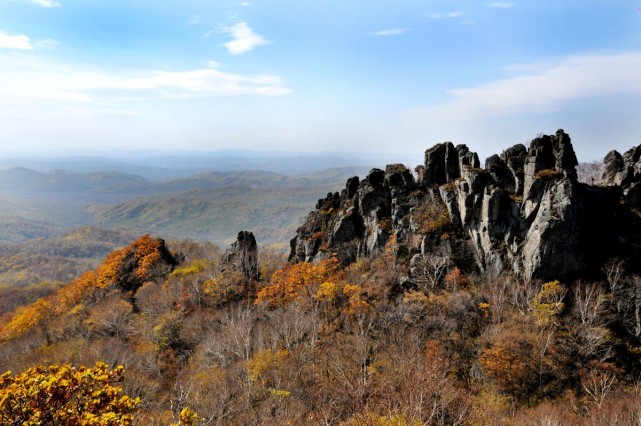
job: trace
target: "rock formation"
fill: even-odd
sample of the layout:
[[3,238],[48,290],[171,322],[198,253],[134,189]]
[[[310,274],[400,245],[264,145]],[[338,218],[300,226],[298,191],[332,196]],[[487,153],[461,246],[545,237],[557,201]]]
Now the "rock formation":
[[256,240],[252,232],[246,231],[240,231],[237,236],[236,240],[226,252],[224,258],[224,263],[230,265],[235,269],[243,273],[246,279],[259,279],[258,253]]
[[393,234],[400,253],[407,253],[407,267],[415,256],[446,256],[463,268],[468,268],[472,257],[477,269],[489,273],[510,272],[527,280],[568,278],[594,275],[609,257],[627,258],[629,267],[639,269],[641,249],[641,229],[635,209],[641,207],[641,146],[621,155],[614,150],[606,158],[605,187],[594,187],[577,181],[576,167],[578,163],[568,134],[559,129],[555,134],[535,138],[527,149],[521,143],[487,159],[484,168],[480,168],[479,157],[464,145],[455,146],[450,142],[438,144],[426,151],[424,164],[416,167],[417,179],[403,164],[388,165],[385,170],[373,169],[365,179],[350,178],[340,194],[334,193],[319,201],[291,243],[290,260],[310,261],[336,254],[346,264],[361,256],[371,256],[383,249]]

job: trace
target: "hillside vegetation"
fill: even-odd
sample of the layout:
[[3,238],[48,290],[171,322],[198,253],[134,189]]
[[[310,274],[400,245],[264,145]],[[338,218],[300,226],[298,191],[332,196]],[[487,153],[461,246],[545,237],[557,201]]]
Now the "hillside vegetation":
[[[403,265],[392,240],[380,256],[344,267],[333,257],[315,264],[287,264],[267,252],[261,255],[261,280],[249,282],[220,256],[220,251],[208,243],[175,243],[169,250],[180,255],[169,257],[162,241],[144,237],[128,247],[111,253],[100,267],[6,318],[1,330],[0,364],[18,373],[32,366],[69,363],[90,366],[100,362],[125,366],[123,393],[141,401],[135,416],[135,424],[154,425],[177,421],[184,409],[194,410],[202,424],[443,424],[487,425],[538,424],[552,418],[568,425],[633,424],[641,413],[641,397],[637,391],[641,345],[615,291],[630,284],[617,263],[612,263],[608,282],[527,283],[509,276],[464,275],[456,265],[446,265],[417,288],[401,288]],[[175,257],[186,260],[173,267]]]
[[65,283],[98,266],[110,252],[117,248],[125,246],[136,238],[121,232],[103,230],[89,227],[84,227],[57,237],[31,239],[26,242],[16,244],[0,243],[0,314],[14,310],[16,307],[30,303],[41,297],[47,296]]
[[[577,161],[568,135],[560,129],[555,135],[537,137],[528,149],[520,143],[480,165],[477,155],[463,145],[439,144],[427,151],[425,164],[416,168],[416,176],[401,163],[370,171],[365,179],[349,178],[343,190],[318,199],[291,244],[290,263],[279,250],[257,248],[254,234],[243,231],[225,252],[209,241],[167,241],[146,235],[108,254],[96,268],[36,295],[38,299],[0,316],[0,367],[11,371],[0,376],[0,419],[9,424],[82,414],[70,407],[62,411],[40,402],[39,395],[56,395],[55,401],[69,401],[111,424],[163,425],[171,424],[286,425],[637,425],[641,414],[641,263],[637,254],[641,236],[638,209],[641,204],[641,147],[607,154],[604,167],[585,167],[577,173]],[[297,188],[255,187],[210,188],[148,197],[92,210],[96,217],[113,226],[153,226],[159,231],[173,229],[168,216],[189,228],[221,220],[227,227],[242,227],[259,217],[263,226],[288,226],[269,221],[283,199],[294,205]],[[83,395],[79,371],[89,380],[97,373],[96,392]],[[239,209],[226,211],[204,200],[234,200]],[[118,394],[103,404],[86,404],[89,399]],[[108,233],[98,239],[119,243],[119,239]],[[86,247],[87,258],[105,246]],[[66,253],[65,237],[61,237],[57,253]],[[195,222],[190,218],[206,216],[210,222]],[[119,385],[105,388],[111,376]]]

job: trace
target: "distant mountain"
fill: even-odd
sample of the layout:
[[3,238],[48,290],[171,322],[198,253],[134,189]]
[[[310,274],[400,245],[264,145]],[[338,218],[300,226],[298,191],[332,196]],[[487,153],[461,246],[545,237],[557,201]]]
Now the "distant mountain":
[[0,171],[0,192],[7,194],[42,193],[63,193],[96,192],[94,193],[129,191],[139,192],[149,188],[149,183],[146,179],[136,176],[111,171],[106,172],[79,173],[63,171],[56,171],[44,173],[20,167]]
[[102,227],[127,229],[140,233],[150,232],[160,235],[201,240],[211,240],[219,244],[225,244],[232,240],[240,229],[252,229],[260,243],[287,242],[311,207],[318,200],[318,194],[340,189],[335,184],[303,187],[264,187],[236,186],[187,191],[134,199],[112,205],[91,205],[86,210],[93,215],[98,226]]
[[138,176],[153,181],[163,181],[192,176],[199,173],[214,171],[218,172],[261,170],[292,176],[301,175],[331,168],[358,166],[368,168],[382,164],[389,159],[384,160],[373,156],[329,154],[323,155],[308,154],[276,153],[227,151],[197,154],[141,155],[136,157],[118,158],[92,157],[74,157],[51,159],[26,158],[10,159],[0,159],[0,169],[24,168],[44,173],[50,173],[60,169],[72,173],[113,172]]
[[86,173],[56,170],[45,172],[19,167],[0,171],[0,241],[21,242],[33,238],[46,238],[79,226],[92,225],[111,228],[120,227],[139,233],[153,232],[178,238],[210,239],[218,243],[226,242],[241,229],[253,229],[260,243],[286,243],[319,194],[340,190],[348,177],[365,174],[370,167],[348,166],[318,170],[295,176],[260,170],[210,171],[164,181],[153,181],[136,175],[110,171],[97,171]]
[[250,171],[207,172],[186,178],[177,179],[153,185],[151,192],[168,192],[238,186],[282,188],[287,187],[305,187],[339,183],[352,176],[367,173],[369,167],[350,166],[352,167],[336,167],[296,176],[291,176],[262,170]]

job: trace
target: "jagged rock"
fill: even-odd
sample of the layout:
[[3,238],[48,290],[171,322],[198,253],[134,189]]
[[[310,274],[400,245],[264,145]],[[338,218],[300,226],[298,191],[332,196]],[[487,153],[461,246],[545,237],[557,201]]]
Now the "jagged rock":
[[339,216],[333,229],[331,241],[335,243],[342,243],[359,238],[363,234],[364,228],[363,220],[353,207],[349,207],[344,213]]
[[527,153],[526,147],[522,144],[517,144],[503,151],[500,157],[501,159],[506,165],[512,174],[515,186],[513,192],[517,195],[522,195],[524,182],[524,166]]
[[391,195],[389,189],[383,185],[385,180],[385,171],[376,168],[371,170],[367,178],[361,182],[356,195],[358,202],[359,214],[363,217],[367,217],[372,212],[376,212],[376,217],[381,218],[390,215],[391,209]]
[[487,158],[485,162],[485,168],[490,174],[493,177],[494,181],[499,187],[504,188],[511,192],[515,193],[516,184],[514,176],[507,166],[507,164],[496,154]]
[[[606,158],[605,180],[611,187],[594,187],[577,181],[576,167],[578,163],[569,136],[561,129],[553,135],[544,135],[533,140],[528,148],[519,143],[487,159],[484,169],[479,168],[478,156],[463,145],[454,146],[451,142],[439,143],[425,152],[425,164],[416,167],[417,179],[403,165],[389,165],[386,170],[374,169],[356,186],[354,178],[349,181],[342,197],[330,194],[318,204],[319,209],[310,214],[292,242],[291,259],[298,261],[310,261],[336,251],[345,263],[360,255],[375,256],[394,235],[400,257],[404,252],[408,263],[417,255],[448,256],[466,263],[458,266],[469,271],[472,264],[485,273],[496,274],[507,271],[526,279],[561,279],[595,274],[606,259],[615,256],[624,257],[632,269],[641,270],[641,219],[633,208],[641,208],[641,147],[631,149],[622,156],[613,150]],[[326,243],[327,250],[319,252],[320,243]],[[325,229],[330,235],[324,238]]]
[[454,180],[460,176],[459,159],[459,154],[454,146],[451,142],[446,142],[441,144],[436,145],[425,152],[425,162],[424,166],[425,170],[424,180],[426,185],[440,185]]
[[242,231],[238,233],[236,240],[227,251],[224,257],[224,263],[234,266],[233,268],[243,273],[246,279],[259,279],[258,253],[256,240],[252,232],[246,231]]
[[478,168],[480,167],[480,162],[478,156],[475,152],[470,151],[466,145],[462,144],[456,146],[456,150],[458,154],[459,160],[459,171],[463,170],[465,167]]
[[346,185],[346,199],[351,200],[356,193],[358,189],[360,182],[358,175],[348,179]]
[[601,180],[607,185],[621,185],[625,177],[624,172],[627,176],[627,169],[622,155],[617,150],[613,150],[608,153],[604,159],[605,170]]
[[569,135],[565,134],[563,130],[559,129],[554,136],[545,135],[534,139],[530,145],[525,162],[524,171],[524,197],[528,198],[528,191],[534,180],[542,176],[558,173],[575,182],[577,177],[576,170],[578,162],[572,146]]
[[392,198],[394,198],[404,194],[414,189],[415,185],[415,179],[411,172],[402,164],[393,164],[386,167],[384,182],[386,187],[389,188]]

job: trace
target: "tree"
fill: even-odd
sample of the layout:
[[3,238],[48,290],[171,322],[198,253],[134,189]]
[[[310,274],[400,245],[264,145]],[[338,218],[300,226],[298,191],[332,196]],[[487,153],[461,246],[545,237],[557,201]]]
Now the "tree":
[[30,368],[20,375],[14,376],[10,371],[0,375],[0,423],[7,425],[37,424],[42,425],[70,425],[74,424],[93,425],[133,425],[134,417],[141,400],[124,395],[121,387],[114,385],[123,380],[124,367],[120,366],[110,371],[105,363],[99,362],[93,368],[81,367],[77,369],[68,364],[56,366]]

